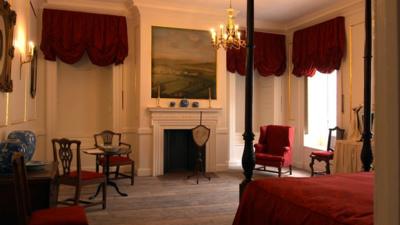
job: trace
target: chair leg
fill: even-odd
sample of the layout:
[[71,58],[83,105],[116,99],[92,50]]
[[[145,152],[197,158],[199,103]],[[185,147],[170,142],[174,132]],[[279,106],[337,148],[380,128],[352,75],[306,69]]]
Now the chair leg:
[[131,185],[134,185],[134,171],[135,165],[134,161],[132,161],[131,168]]
[[118,165],[117,164],[115,174],[115,178],[118,178],[119,174],[119,172],[120,166]]
[[326,174],[329,175],[331,174],[330,169],[330,165],[329,160],[327,160],[325,161],[326,165]]
[[107,196],[106,198],[107,194],[107,187],[106,180],[103,184],[102,190],[103,189],[102,209],[106,209],[106,202],[107,202],[106,200]]
[[278,167],[278,177],[281,177],[281,167]]
[[99,158],[97,154],[96,156],[96,171],[98,174],[99,170]]
[[78,205],[79,203],[80,198],[81,186],[78,184],[75,189],[75,193],[74,202],[75,205]]
[[289,174],[292,175],[292,165],[289,165]]
[[311,169],[311,177],[315,176],[314,175],[314,169],[313,165],[314,167],[314,162],[315,158],[311,157],[311,161],[309,165]]

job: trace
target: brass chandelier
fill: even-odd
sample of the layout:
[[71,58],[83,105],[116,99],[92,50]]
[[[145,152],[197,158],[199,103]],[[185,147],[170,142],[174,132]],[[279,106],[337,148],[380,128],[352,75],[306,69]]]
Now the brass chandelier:
[[214,48],[218,49],[222,46],[225,50],[230,49],[239,49],[246,46],[246,42],[245,41],[240,39],[241,38],[241,34],[239,30],[239,25],[234,23],[234,19],[235,17],[234,12],[235,12],[231,4],[231,0],[230,1],[230,5],[228,9],[226,10],[228,15],[227,25],[221,24],[220,23],[219,31],[218,35],[216,31],[213,27],[210,31],[212,40],[212,44]]

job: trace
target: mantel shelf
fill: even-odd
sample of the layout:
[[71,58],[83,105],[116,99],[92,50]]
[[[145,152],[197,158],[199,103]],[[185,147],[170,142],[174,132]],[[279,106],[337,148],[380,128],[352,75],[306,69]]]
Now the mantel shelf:
[[172,112],[183,112],[187,113],[194,112],[203,112],[216,113],[222,110],[222,108],[192,108],[174,107],[148,107],[148,110],[151,112],[167,112],[165,113]]

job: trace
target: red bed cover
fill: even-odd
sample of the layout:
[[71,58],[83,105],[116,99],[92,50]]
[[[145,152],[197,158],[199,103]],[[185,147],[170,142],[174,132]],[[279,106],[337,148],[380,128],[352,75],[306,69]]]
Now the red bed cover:
[[374,173],[356,173],[354,174],[344,174],[329,176],[323,176],[311,178],[275,178],[253,181],[247,187],[235,217],[233,225],[344,225],[373,225],[373,205]]

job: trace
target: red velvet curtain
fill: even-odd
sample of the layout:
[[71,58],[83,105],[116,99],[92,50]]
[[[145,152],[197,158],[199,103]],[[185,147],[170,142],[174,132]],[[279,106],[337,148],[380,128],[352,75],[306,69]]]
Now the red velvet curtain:
[[[283,74],[286,69],[286,48],[285,37],[284,35],[258,32],[254,32],[254,42],[255,46],[254,53],[254,66],[258,71],[260,75],[265,76],[273,75],[279,76]],[[246,74],[245,68],[246,60],[246,48],[240,48],[239,50],[233,49],[227,51],[227,70],[233,73],[238,72],[241,76]]]
[[340,68],[341,62],[346,50],[345,23],[344,17],[337,17],[337,18],[315,25],[311,27],[296,31],[293,38],[293,56],[292,61],[294,66],[293,70],[293,74],[297,76],[313,76],[317,70],[322,73],[330,73]]
[[122,64],[128,53],[128,44],[126,18],[121,16],[106,15],[58,10],[48,9],[44,9],[43,14],[42,39],[40,47],[44,54],[47,60],[55,61],[57,57],[66,63],[73,64],[79,61],[86,51],[89,58],[93,64],[100,66],[107,66],[113,64]]

